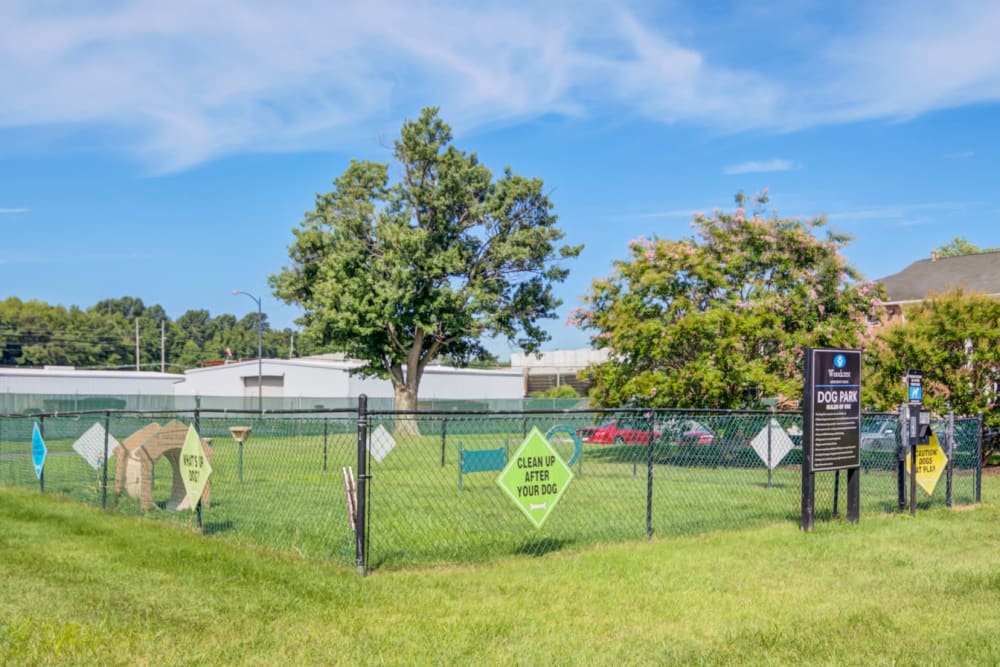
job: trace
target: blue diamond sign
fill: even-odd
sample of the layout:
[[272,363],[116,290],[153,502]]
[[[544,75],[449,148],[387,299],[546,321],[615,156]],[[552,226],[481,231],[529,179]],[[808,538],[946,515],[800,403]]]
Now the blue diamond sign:
[[47,449],[41,434],[37,421],[34,425],[32,440],[32,459],[37,478],[41,478],[45,460],[47,455]]

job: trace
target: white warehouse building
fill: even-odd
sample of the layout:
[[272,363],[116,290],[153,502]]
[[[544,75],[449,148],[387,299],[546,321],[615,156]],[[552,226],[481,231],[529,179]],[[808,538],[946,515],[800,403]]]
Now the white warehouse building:
[[[267,359],[236,362],[185,371],[184,382],[176,386],[176,396],[221,397],[241,397],[248,406],[258,398],[258,374],[262,379],[260,393],[267,405],[281,398],[287,407],[315,408],[313,399],[347,399],[352,406],[361,393],[375,399],[392,399],[394,395],[391,381],[374,378],[365,378],[350,372],[362,363],[330,355],[297,359]],[[425,369],[419,388],[420,401],[491,400],[520,400],[524,394],[524,379],[521,370],[505,369],[468,369],[431,365]],[[331,407],[327,400],[323,407]]]

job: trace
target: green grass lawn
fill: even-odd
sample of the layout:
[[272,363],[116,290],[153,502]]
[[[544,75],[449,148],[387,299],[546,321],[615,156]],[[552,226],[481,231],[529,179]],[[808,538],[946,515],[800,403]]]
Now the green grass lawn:
[[956,512],[934,507],[917,515],[871,516],[856,526],[832,520],[805,535],[787,521],[742,530],[569,549],[536,557],[505,557],[483,564],[379,571],[364,579],[343,564],[266,551],[143,518],[125,517],[22,489],[0,489],[0,664],[160,665],[221,664],[484,664],[557,665],[692,664],[985,665],[1000,662],[1000,577],[995,562],[1000,543],[1000,505],[985,505]]
[[[444,446],[444,466],[441,435],[404,436],[382,462],[372,461],[369,504],[369,565],[374,568],[484,561],[515,554],[539,554],[597,544],[644,539],[647,526],[647,494],[652,493],[651,530],[656,537],[674,537],[783,522],[794,527],[799,522],[801,474],[796,465],[783,465],[774,471],[769,487],[767,471],[752,451],[689,447],[660,448],[655,451],[652,487],[648,484],[646,447],[584,445],[582,466],[543,528],[535,529],[496,484],[497,472],[468,474],[458,490],[457,450],[508,447],[512,453],[521,440],[525,424],[518,420],[451,423]],[[239,480],[238,446],[229,436],[228,427],[247,420],[214,418],[201,420],[201,435],[213,438],[211,505],[203,511],[203,531],[208,535],[347,564],[355,562],[355,540],[346,517],[340,471],[342,466],[356,466],[356,437],[351,420],[253,420],[254,431],[243,452],[243,480]],[[46,440],[50,453],[46,466],[46,493],[61,495],[93,505],[101,504],[100,474],[71,450],[72,441],[93,423],[85,418],[46,420]],[[893,511],[896,497],[896,473],[875,468],[862,474],[862,516],[866,518]],[[39,488],[24,443],[0,442],[0,484]],[[835,475],[817,475],[817,520],[833,516]],[[169,462],[162,458],[155,467],[154,498],[162,508],[169,496],[172,478]],[[137,501],[124,494],[114,494],[114,465],[110,469],[109,509],[120,514],[140,515]],[[187,527],[194,525],[192,512],[146,511],[146,517]],[[955,500],[960,504],[972,502],[972,475],[967,469],[955,477]],[[111,432],[121,440],[149,421],[144,419],[117,419]],[[942,479],[933,497],[918,495],[922,509],[943,505],[945,483]],[[846,482],[838,495],[839,514],[846,512]],[[560,454],[567,460],[573,452],[571,443],[559,443]]]

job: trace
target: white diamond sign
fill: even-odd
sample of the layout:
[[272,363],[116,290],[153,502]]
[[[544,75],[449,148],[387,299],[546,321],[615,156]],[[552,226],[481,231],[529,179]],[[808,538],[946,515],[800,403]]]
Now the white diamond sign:
[[789,436],[777,421],[773,417],[770,421],[751,442],[751,446],[767,467],[773,470],[789,452],[794,448],[794,444]]
[[383,425],[379,425],[371,434],[370,439],[369,451],[374,459],[380,463],[388,454],[397,443],[392,436]]
[[[100,423],[94,423],[71,447],[92,467],[96,469],[100,468],[104,462],[105,440],[105,429]],[[107,451],[109,459],[113,455],[115,448],[119,446],[118,441],[108,433],[107,444]]]

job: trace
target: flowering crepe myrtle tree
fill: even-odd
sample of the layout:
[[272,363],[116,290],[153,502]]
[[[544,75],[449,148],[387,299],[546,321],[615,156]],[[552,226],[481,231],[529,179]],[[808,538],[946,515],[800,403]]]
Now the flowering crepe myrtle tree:
[[622,405],[633,399],[657,407],[738,408],[758,405],[764,397],[776,397],[783,406],[799,401],[802,389],[801,365],[804,347],[861,347],[878,319],[879,288],[863,279],[841,254],[850,237],[829,230],[822,239],[815,234],[827,224],[823,216],[806,221],[766,214],[767,191],[749,201],[740,192],[735,211],[693,215],[694,237],[678,240],[640,237],[629,244],[630,258],[616,262],[611,276],[594,280],[583,307],[572,314],[569,322],[591,332],[594,346],[611,350],[611,360],[585,371],[593,383],[591,399],[602,406]]
[[367,362],[358,373],[390,379],[394,387],[397,410],[416,409],[419,383],[428,364],[441,356],[462,363],[487,355],[480,342],[484,336],[504,337],[529,352],[549,338],[539,321],[553,317],[560,303],[551,290],[569,274],[559,261],[576,257],[583,246],[556,246],[563,237],[541,180],[515,175],[508,167],[498,179],[475,156],[454,148],[450,128],[438,116],[437,109],[427,108],[416,121],[405,121],[393,152],[401,178],[390,184],[390,164],[353,160],[328,193],[317,195],[315,209],[307,213],[289,250],[291,265],[270,280],[276,294],[286,302],[300,305],[306,312],[300,321],[317,342]]

